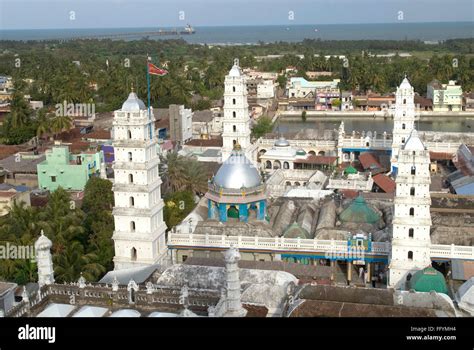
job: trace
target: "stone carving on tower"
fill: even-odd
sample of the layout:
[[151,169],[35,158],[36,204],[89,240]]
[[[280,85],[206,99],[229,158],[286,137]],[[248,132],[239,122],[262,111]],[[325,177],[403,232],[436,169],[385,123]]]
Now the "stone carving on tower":
[[238,59],[234,59],[234,64],[229,73],[225,78],[224,97],[224,101],[223,132],[222,163],[230,156],[235,144],[239,144],[244,151],[250,146],[250,120],[247,97],[246,79],[240,68]]
[[48,285],[54,283],[54,272],[51,252],[52,242],[44,234],[43,230],[41,230],[41,235],[35,243],[34,245],[36,254],[36,259],[38,271],[38,283],[40,287],[44,285]]
[[399,150],[400,150],[410,135],[411,131],[414,129],[414,125],[416,114],[414,100],[414,90],[406,76],[405,77],[400,85],[397,89],[394,115],[393,138],[391,160],[392,172],[396,174],[397,170],[397,163]]
[[430,251],[430,232],[431,222],[430,209],[431,201],[429,189],[431,181],[429,168],[430,162],[429,152],[418,136],[417,129],[413,129],[407,140],[399,152],[398,163],[398,173],[396,179],[396,194],[394,202],[393,232],[389,268],[389,286],[399,289],[404,289],[407,279],[417,271],[431,266]]
[[160,161],[157,152],[157,138],[154,134],[154,118],[152,106],[149,114],[146,107],[132,90],[121,109],[114,112],[113,131],[113,140],[115,159],[113,167],[115,176],[113,188],[115,201],[115,206],[113,210],[115,229],[113,236],[115,247],[114,265],[116,270],[159,263],[164,263],[167,255],[167,248],[165,240],[166,225],[163,219],[163,211],[164,203],[161,197],[161,180],[158,167]]

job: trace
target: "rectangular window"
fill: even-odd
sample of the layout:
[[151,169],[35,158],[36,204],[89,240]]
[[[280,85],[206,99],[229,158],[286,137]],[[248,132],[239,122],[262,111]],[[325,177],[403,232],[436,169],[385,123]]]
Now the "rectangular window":
[[56,176],[51,176],[51,182],[56,182]]

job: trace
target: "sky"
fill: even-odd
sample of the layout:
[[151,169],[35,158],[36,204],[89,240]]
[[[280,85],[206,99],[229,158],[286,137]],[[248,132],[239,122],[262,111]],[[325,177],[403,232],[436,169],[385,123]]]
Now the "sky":
[[402,21],[411,22],[450,22],[474,20],[474,0],[468,0],[165,0],[0,0],[0,29],[38,29],[61,28],[107,28],[130,27],[168,27],[183,26],[189,23],[194,26],[273,25],[323,24],[366,23],[390,23]]

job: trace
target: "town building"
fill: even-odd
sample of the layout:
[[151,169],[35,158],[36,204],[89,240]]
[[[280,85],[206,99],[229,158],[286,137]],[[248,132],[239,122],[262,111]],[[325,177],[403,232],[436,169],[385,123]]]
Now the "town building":
[[84,189],[87,182],[92,176],[101,176],[101,170],[105,171],[104,155],[102,151],[92,151],[76,154],[71,153],[68,146],[60,145],[56,145],[52,149],[45,151],[46,159],[37,165],[38,181],[38,187],[45,190],[53,191],[60,187],[67,190],[80,191]]
[[456,84],[456,81],[450,80],[447,84],[443,84],[436,80],[432,80],[427,86],[427,97],[433,101],[433,112],[462,111],[463,107],[463,96],[462,87]]
[[164,203],[162,199],[160,186],[162,182],[158,172],[159,161],[157,139],[153,125],[155,121],[151,106],[149,113],[144,103],[132,91],[120,110],[114,111],[113,130],[113,141],[115,161],[113,165],[115,176],[113,188],[115,201],[115,206],[113,210],[115,229],[113,236],[115,247],[115,253],[114,262],[116,270],[134,267],[166,262],[167,250],[165,239],[166,224],[163,219],[163,211]]
[[17,150],[17,152],[1,160],[0,161],[0,174],[4,177],[4,182],[16,186],[20,185],[34,188],[38,187],[37,165],[44,161],[46,158],[44,154],[37,154],[37,152],[22,152],[15,148],[11,150],[13,151]]
[[28,207],[31,205],[30,198],[30,188],[23,186],[16,186],[3,183],[0,186],[0,216],[3,216],[9,213],[10,210],[15,203],[19,205],[22,201],[24,206]]
[[247,99],[246,78],[243,74],[239,65],[239,60],[235,58],[234,64],[229,73],[225,78],[224,97],[223,131],[222,136],[223,140],[222,161],[225,161],[230,155],[235,145],[239,144],[243,151],[248,151],[250,144],[250,120],[248,103]]
[[169,117],[170,123],[169,136],[172,141],[176,142],[180,145],[193,138],[193,114],[191,110],[184,108],[184,105],[177,105],[173,104],[169,106]]
[[429,152],[419,138],[417,131],[413,129],[408,139],[399,151],[398,160],[398,169],[396,179],[396,194],[394,204],[393,235],[391,244],[389,286],[399,289],[407,289],[407,282],[416,272],[425,268],[431,266],[430,251],[431,241],[430,236],[431,220],[430,207],[431,203],[430,192],[431,177],[429,168],[430,160]]
[[331,81],[308,81],[301,77],[292,77],[288,83],[287,89],[289,98],[306,98],[310,97],[314,98],[318,97],[321,99],[321,103],[326,102],[330,98],[338,98],[340,93],[338,86],[341,79],[334,79]]

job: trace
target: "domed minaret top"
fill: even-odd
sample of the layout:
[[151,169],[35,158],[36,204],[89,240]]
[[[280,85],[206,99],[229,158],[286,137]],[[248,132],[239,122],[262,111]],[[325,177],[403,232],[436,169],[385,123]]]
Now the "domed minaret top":
[[146,107],[143,101],[139,99],[135,92],[134,93],[133,88],[127,99],[127,100],[123,103],[121,111],[132,112],[137,112],[141,110],[146,110]]
[[408,139],[405,144],[403,149],[406,150],[414,150],[412,151],[421,150],[425,150],[425,147],[423,143],[419,137],[416,129],[413,129]]
[[35,250],[50,250],[52,246],[52,241],[44,235],[44,231],[42,230],[41,229],[41,234],[39,238],[37,240],[34,245],[35,246]]
[[234,64],[230,71],[229,72],[229,76],[236,77],[240,77],[242,74],[241,69],[239,65],[239,59],[237,58],[234,59]]

